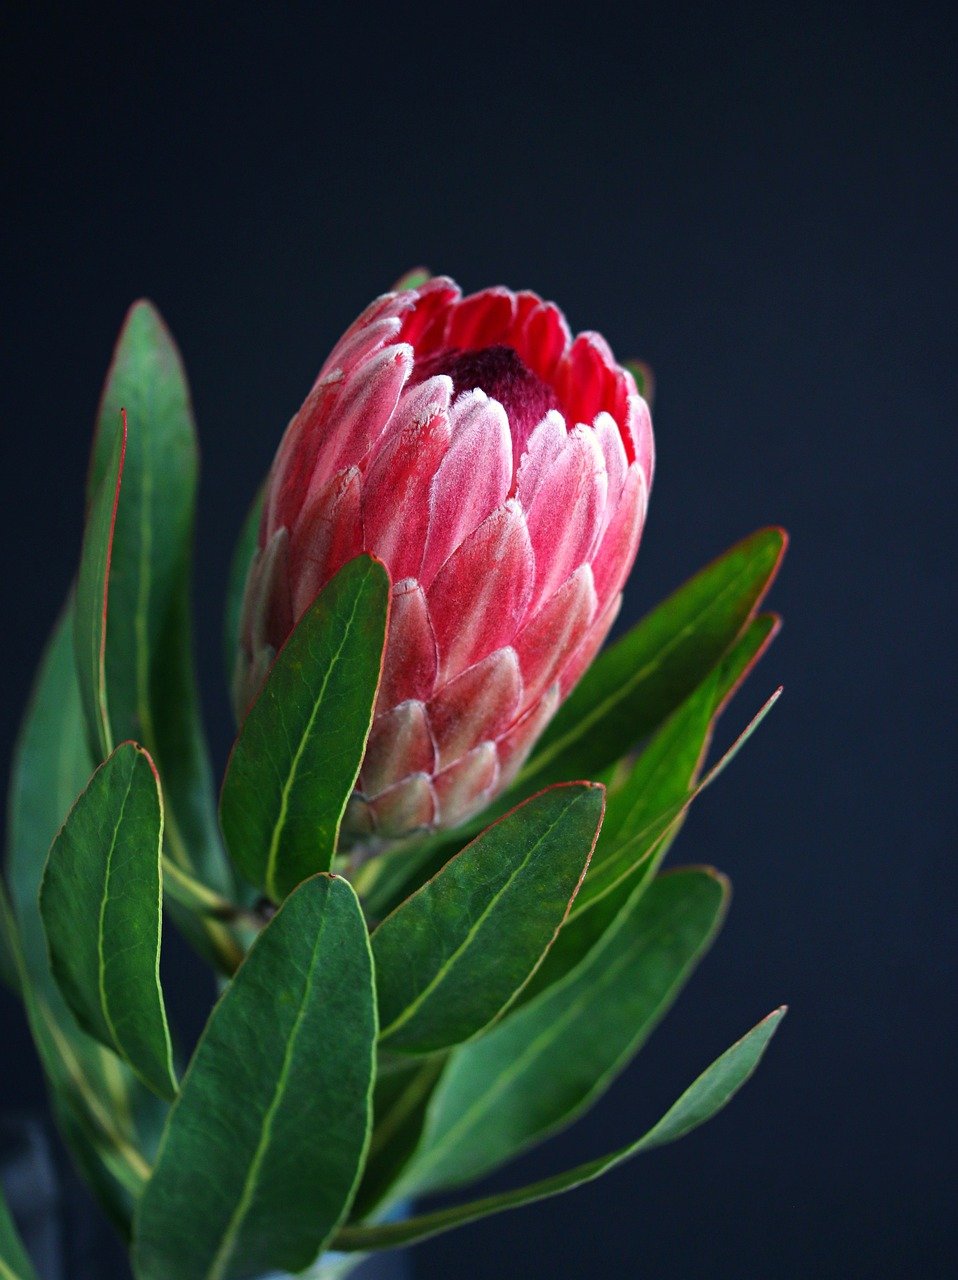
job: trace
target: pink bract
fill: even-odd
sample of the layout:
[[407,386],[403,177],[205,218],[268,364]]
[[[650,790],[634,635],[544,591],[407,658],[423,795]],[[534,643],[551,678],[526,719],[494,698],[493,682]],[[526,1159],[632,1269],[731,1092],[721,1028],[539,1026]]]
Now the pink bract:
[[435,278],[416,289],[383,295],[369,306],[334,347],[308,397],[286,431],[269,477],[259,548],[248,578],[236,691],[238,709],[245,709],[291,629],[334,572],[362,550],[383,560],[393,580],[392,610],[383,674],[371,736],[344,830],[348,839],[399,836],[418,829],[454,826],[483,807],[512,780],[555,710],[594,657],[614,620],[642,531],[654,466],[653,434],[648,407],[600,334],[584,332],[573,340],[561,310],[532,293],[491,288],[464,298],[451,279]]

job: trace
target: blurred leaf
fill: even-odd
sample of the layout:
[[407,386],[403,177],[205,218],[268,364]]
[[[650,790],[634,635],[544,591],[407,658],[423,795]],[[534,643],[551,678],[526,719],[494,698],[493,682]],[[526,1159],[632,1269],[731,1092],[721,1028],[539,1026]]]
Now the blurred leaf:
[[139,1078],[159,1095],[171,1100],[176,1094],[170,1038],[159,977],[162,901],[161,874],[163,813],[158,778],[149,755],[133,743],[124,743],[100,766],[77,801],[51,847],[41,887],[40,902],[54,976],[82,1028],[124,1057]]
[[[17,945],[16,924],[12,911],[0,912],[0,979],[13,995],[20,995],[20,981],[16,961],[16,951]],[[0,876],[0,894],[6,895],[5,884]]]
[[245,588],[250,566],[256,553],[265,495],[265,484],[257,493],[242,525],[234,550],[229,575],[224,616],[224,658],[228,684],[232,688],[241,622]]
[[390,1055],[380,1052],[373,1103],[373,1132],[361,1183],[354,1200],[350,1217],[359,1220],[371,1213],[387,1195],[412,1157],[419,1143],[429,1100],[444,1065],[443,1055],[437,1055],[421,1060],[407,1058],[384,1062]]
[[19,1236],[0,1187],[0,1280],[37,1280],[35,1271]]
[[535,971],[556,936],[585,873],[602,819],[605,791],[594,783],[558,786],[537,795],[481,834],[380,925],[373,936],[382,1042],[391,1049],[415,1053],[430,1053],[470,1039],[506,1010]]
[[716,1115],[734,1096],[754,1072],[785,1012],[784,1006],[772,1013],[729,1049],[701,1074],[654,1127],[638,1140],[617,1151],[531,1185],[392,1224],[349,1227],[339,1230],[333,1242],[335,1249],[351,1252],[393,1248],[419,1241],[501,1211],[520,1207],[567,1191],[594,1180],[634,1156],[683,1137]]
[[513,794],[527,794],[549,782],[588,777],[611,764],[662,723],[702,681],[736,639],[771,584],[785,548],[785,534],[778,528],[762,530],[741,542],[683,586],[594,662],[557,713],[513,789]]
[[372,717],[380,673],[388,610],[389,580],[383,565],[367,556],[359,556],[341,569],[305,613],[275,661],[264,686],[241,727],[227,767],[220,804],[222,827],[232,857],[244,875],[277,903],[308,875],[331,868],[343,814],[359,772]]
[[105,1208],[122,1230],[128,1222],[132,1196],[148,1170],[140,1150],[148,1147],[161,1105],[115,1056],[79,1029],[52,978],[38,900],[40,883],[50,844],[92,771],[72,647],[73,619],[69,607],[64,613],[43,656],[17,744],[11,777],[7,866],[16,930],[11,921],[7,937],[19,936],[15,956],[24,1003],[60,1127],[75,1158]]
[[459,1048],[451,1056],[429,1105],[421,1144],[400,1184],[403,1194],[431,1191],[473,1180],[569,1123],[593,1104],[636,1053],[667,1010],[718,929],[727,901],[727,883],[712,871],[695,869],[673,872],[655,881],[621,924],[575,973],[514,1013],[480,1039]]
[[646,362],[634,359],[624,361],[624,367],[630,371],[635,379],[638,390],[650,407],[653,405],[655,392],[655,380],[653,370]]
[[342,879],[321,875],[308,880],[289,897],[260,936],[210,1017],[171,1111],[156,1167],[137,1208],[134,1232],[134,1265],[139,1280],[231,1280],[275,1270],[299,1271],[312,1262],[347,1211],[357,1183],[368,1140],[376,1027],[371,954],[361,910],[351,887]]
[[120,334],[103,392],[91,464],[91,492],[110,474],[109,445],[122,407],[128,416],[129,430],[112,553],[104,663],[113,740],[136,739],[149,750],[160,772],[167,806],[165,836],[171,860],[219,891],[229,893],[232,881],[219,838],[211,773],[199,717],[192,651],[189,599],[191,553],[198,472],[198,450],[188,385],[179,352],[153,304],[141,300],[130,309]]
[[432,278],[432,273],[428,268],[420,266],[410,269],[396,281],[392,287],[392,292],[400,292],[420,288]]
[[111,752],[114,741],[109,710],[106,674],[107,618],[109,582],[121,483],[124,470],[128,431],[125,416],[116,419],[112,429],[104,425],[102,436],[104,450],[109,450],[99,480],[91,494],[78,573],[74,619],[74,639],[79,687],[92,754],[101,760]]

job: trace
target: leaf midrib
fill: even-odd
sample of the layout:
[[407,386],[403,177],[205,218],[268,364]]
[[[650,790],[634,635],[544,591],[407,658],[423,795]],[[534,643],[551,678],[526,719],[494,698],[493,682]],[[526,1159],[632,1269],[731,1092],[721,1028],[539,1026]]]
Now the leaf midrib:
[[508,892],[514,881],[526,868],[538,849],[583,797],[577,794],[530,847],[525,857],[513,870],[497,891],[489,900],[485,908],[476,918],[459,945],[442,964],[432,979],[396,1019],[380,1032],[380,1039],[385,1040],[408,1022],[442,983],[471,944],[504,895]]
[[[633,958],[635,954],[651,945],[679,919],[691,909],[687,901],[675,915],[644,933],[634,941],[612,966],[605,970],[599,982],[591,986],[531,1042],[526,1051],[512,1062],[509,1068],[497,1076],[491,1087],[483,1093],[467,1111],[463,1112],[436,1145],[427,1149],[421,1161],[416,1163],[411,1171],[414,1178],[435,1167],[453,1144],[472,1129],[496,1098],[500,1096],[557,1037],[581,1011],[595,999],[597,991],[615,979]],[[680,974],[656,1006],[649,1018],[630,1040],[629,1046],[594,1086],[580,1103],[549,1126],[528,1138],[524,1145],[547,1134],[558,1125],[572,1119],[621,1061],[654,1018],[680,978]],[[700,949],[696,947],[683,969],[693,960]],[[714,921],[700,946],[706,943],[714,927]]]
[[275,877],[280,843],[288,816],[289,800],[301,760],[321,707],[324,701],[328,684],[345,648],[363,593],[362,589],[370,576],[367,571],[353,596],[352,607],[343,628],[339,644],[326,668],[321,687],[314,701],[313,708],[299,741],[281,790],[279,813],[273,827],[266,867],[265,885],[271,897],[275,898],[277,893]]
[[105,979],[106,962],[104,952],[106,910],[109,902],[113,859],[120,830],[133,783],[134,762],[127,779],[126,788],[115,823],[106,860],[98,921],[97,949],[98,987],[101,1009],[113,1043],[121,1054],[125,1054],[111,1014]]
[[260,1138],[244,1180],[243,1187],[207,1276],[207,1280],[223,1280],[232,1257],[240,1230],[256,1191],[258,1175],[269,1146],[274,1118],[283,1099],[296,1046],[312,993],[318,952],[326,928],[329,906],[327,898],[327,909],[323,912],[312,950],[302,996],[287,1043],[272,1099],[264,1115]]

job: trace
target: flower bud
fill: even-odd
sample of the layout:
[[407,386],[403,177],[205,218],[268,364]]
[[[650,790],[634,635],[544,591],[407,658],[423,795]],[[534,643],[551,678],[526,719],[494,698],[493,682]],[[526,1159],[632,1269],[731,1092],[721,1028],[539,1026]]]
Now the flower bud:
[[420,287],[381,296],[361,315],[335,346],[306,401],[287,429],[268,480],[259,547],[247,584],[236,690],[239,709],[246,707],[291,629],[338,568],[363,550],[381,558],[392,576],[392,608],[382,679],[366,753],[344,828],[347,839],[403,835],[414,830],[457,825],[484,806],[513,778],[556,709],[594,657],[614,620],[640,538],[654,466],[650,414],[631,373],[617,364],[601,335],[585,331],[573,341],[561,311],[532,293],[492,288],[464,298],[451,280],[434,277]]

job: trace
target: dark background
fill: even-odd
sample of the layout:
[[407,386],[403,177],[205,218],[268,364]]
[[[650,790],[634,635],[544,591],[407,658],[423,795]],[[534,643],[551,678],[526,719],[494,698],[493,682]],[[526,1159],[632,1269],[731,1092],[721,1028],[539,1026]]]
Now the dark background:
[[[935,1277],[955,1274],[954,1033],[956,868],[948,825],[955,759],[952,739],[954,550],[956,25],[943,6],[584,7],[567,15],[515,4],[447,7],[438,17],[417,6],[207,5],[153,20],[89,5],[7,12],[2,97],[3,164],[8,181],[0,256],[2,321],[3,768],[37,655],[74,571],[89,430],[114,335],[132,298],[151,294],[177,334],[192,378],[205,462],[197,572],[198,644],[213,746],[222,761],[231,731],[220,661],[220,603],[231,544],[250,496],[333,339],[370,298],[417,261],[454,275],[467,290],[502,281],[556,298],[576,328],[600,328],[620,356],[642,356],[656,369],[659,466],[649,522],[624,612],[629,622],[726,545],[765,522],[786,524],[794,542],[771,602],[786,615],[786,629],[721,728],[726,739],[779,681],[787,693],[758,736],[691,817],[675,857],[718,864],[736,883],[734,906],[720,942],[645,1053],[588,1119],[489,1184],[511,1185],[608,1149],[640,1131],[708,1061],[783,999],[792,1011],[757,1078],[729,1110],[704,1130],[571,1196],[441,1238],[415,1251],[416,1276],[746,1277]],[[41,1110],[43,1092],[19,1009],[2,996],[2,1108]],[[180,1008],[189,1035],[207,998],[179,954]]]

